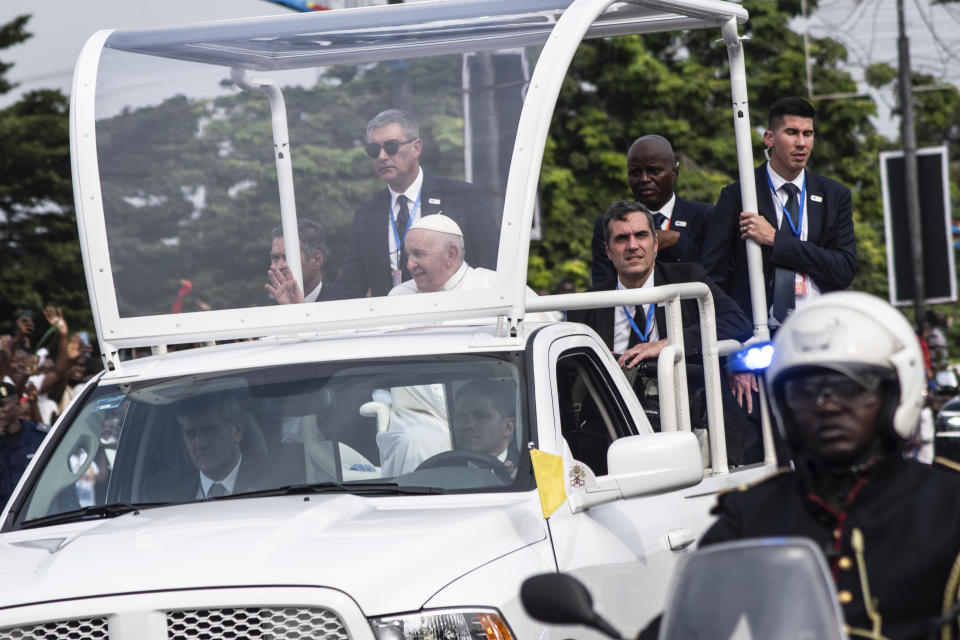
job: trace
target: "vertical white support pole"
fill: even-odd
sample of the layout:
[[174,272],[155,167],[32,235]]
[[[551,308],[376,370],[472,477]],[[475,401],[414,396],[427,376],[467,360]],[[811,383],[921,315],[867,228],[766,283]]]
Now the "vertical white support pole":
[[243,69],[233,68],[231,74],[232,81],[243,90],[260,90],[267,96],[271,112],[274,150],[277,172],[280,202],[280,209],[286,257],[286,261],[302,293],[306,296],[302,274],[301,255],[298,231],[287,118],[284,99],[280,88],[271,80],[247,78]]
[[665,306],[666,323],[668,334],[669,344],[675,347],[679,352],[670,364],[673,372],[675,395],[675,407],[678,429],[685,431],[691,431],[691,418],[689,404],[689,394],[686,374],[685,345],[683,339],[683,328],[680,297],[666,301]]
[[[722,27],[723,38],[727,48],[731,74],[731,86],[735,135],[738,154],[739,177],[744,211],[758,211],[758,206],[749,115],[749,109],[746,84],[745,57],[735,18],[731,18]],[[763,271],[763,258],[760,246],[754,240],[747,240],[746,249],[752,308],[755,341],[766,341],[770,339],[768,321],[769,317]],[[761,390],[760,410],[764,449],[764,460],[769,463],[775,460],[770,414],[766,400]]]
[[[735,18],[730,18],[722,27],[723,38],[727,48],[730,67],[735,137],[738,155],[739,176],[743,210],[758,212],[757,196],[754,172],[745,67],[744,54]],[[763,272],[762,253],[758,243],[748,239],[746,248],[754,327],[754,336],[760,340],[769,340],[768,314]]]
[[704,291],[698,298],[701,330],[702,352],[707,410],[709,440],[711,456],[711,467],[715,475],[728,473],[727,453],[725,439],[725,426],[723,420],[720,373],[719,366],[719,353],[717,345],[715,308],[712,294],[706,286],[701,283]]

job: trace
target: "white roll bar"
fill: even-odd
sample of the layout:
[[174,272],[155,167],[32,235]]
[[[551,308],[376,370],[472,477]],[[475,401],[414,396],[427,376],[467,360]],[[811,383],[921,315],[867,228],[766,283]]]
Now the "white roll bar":
[[[584,309],[655,303],[664,305],[667,317],[667,340],[672,352],[665,357],[670,365],[667,379],[657,376],[660,384],[661,411],[676,412],[676,425],[681,430],[691,430],[688,393],[687,391],[680,301],[684,299],[697,299],[701,333],[701,343],[707,405],[708,430],[711,454],[711,468],[716,475],[728,472],[723,419],[714,303],[709,287],[701,281],[657,286],[653,288],[603,291],[537,297],[526,299],[526,312]],[[674,382],[672,386],[665,384],[671,376]]]
[[234,67],[231,70],[231,79],[241,89],[249,91],[261,91],[267,96],[271,113],[275,160],[276,162],[285,253],[285,260],[304,296],[308,293],[305,289],[302,273],[301,255],[297,223],[296,208],[286,108],[283,94],[274,81],[247,77],[245,69]]

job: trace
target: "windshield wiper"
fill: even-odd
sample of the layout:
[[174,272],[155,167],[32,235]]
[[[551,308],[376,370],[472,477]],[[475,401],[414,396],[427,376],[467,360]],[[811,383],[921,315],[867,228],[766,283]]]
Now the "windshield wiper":
[[400,485],[394,482],[380,482],[376,483],[362,482],[353,482],[348,484],[333,482],[321,482],[310,484],[293,484],[271,489],[232,494],[217,499],[227,499],[237,497],[258,497],[292,495],[305,495],[329,493],[345,493],[365,495],[369,494],[388,495],[409,495],[446,494],[446,490],[432,487]]
[[22,528],[29,528],[89,519],[106,518],[113,518],[128,513],[137,511],[141,508],[163,506],[170,503],[139,503],[135,504],[121,503],[113,503],[105,505],[93,505],[60,513],[40,517],[28,520],[22,523]]

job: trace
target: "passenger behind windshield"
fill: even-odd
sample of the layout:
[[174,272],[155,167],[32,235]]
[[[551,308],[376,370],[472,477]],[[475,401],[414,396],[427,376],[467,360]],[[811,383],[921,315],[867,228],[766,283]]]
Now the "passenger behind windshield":
[[261,306],[307,302],[323,301],[332,299],[332,290],[328,283],[325,287],[322,278],[322,269],[327,252],[326,243],[326,232],[320,224],[311,220],[304,219],[297,222],[298,237],[300,245],[300,257],[305,296],[293,276],[288,264],[282,226],[275,227],[272,232],[272,240],[270,254],[270,267],[268,271],[268,281],[265,287],[266,296]]
[[247,435],[247,421],[253,419],[244,413],[236,397],[227,391],[184,399],[178,404],[176,417],[182,439],[195,473],[182,473],[172,470],[164,471],[154,479],[147,491],[153,501],[185,501],[211,498],[257,490],[284,484],[276,475],[266,455],[250,446],[241,452],[241,443]]

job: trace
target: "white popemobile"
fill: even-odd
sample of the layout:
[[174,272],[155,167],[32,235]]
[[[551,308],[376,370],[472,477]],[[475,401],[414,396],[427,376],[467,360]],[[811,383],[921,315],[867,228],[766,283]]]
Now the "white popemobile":
[[[767,427],[764,464],[728,469],[724,443],[712,298],[703,284],[525,299],[527,262],[541,160],[554,106],[569,65],[583,39],[692,28],[719,29],[731,61],[734,124],[746,194],[754,194],[740,25],[748,18],[742,6],[717,0],[450,0],[153,29],[99,32],[90,38],[76,66],[70,127],[76,204],[86,277],[106,372],[86,386],[50,432],[2,513],[0,540],[0,638],[211,638],[494,639],[564,637],[526,615],[517,596],[524,578],[551,570],[574,574],[592,590],[604,616],[621,629],[637,628],[662,609],[672,569],[707,527],[716,492],[761,478],[776,465]],[[386,222],[365,245],[353,223],[356,208],[385,188],[363,150],[365,125],[375,114],[396,105],[417,114],[422,175],[462,179],[482,190],[499,233],[492,287],[356,299],[328,295],[304,304],[264,304],[264,278],[275,228],[301,286],[308,259],[321,261],[332,288],[352,252],[373,252],[390,231]],[[579,323],[523,321],[530,312],[654,302],[667,306],[669,346],[659,358],[661,433],[654,433],[627,380],[596,333]],[[710,429],[699,438],[691,431],[678,301],[693,297],[700,301]],[[503,451],[471,445],[461,431],[476,423],[492,425],[508,437]],[[308,243],[297,221],[317,221],[328,233],[323,249]],[[456,202],[433,197],[415,205],[456,216]],[[124,361],[122,349],[150,346],[155,356]],[[220,342],[181,351],[164,345]],[[233,467],[226,476],[215,470],[227,458]],[[392,159],[406,140],[383,150]]]

